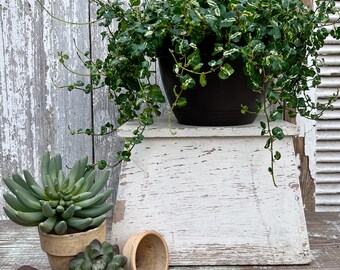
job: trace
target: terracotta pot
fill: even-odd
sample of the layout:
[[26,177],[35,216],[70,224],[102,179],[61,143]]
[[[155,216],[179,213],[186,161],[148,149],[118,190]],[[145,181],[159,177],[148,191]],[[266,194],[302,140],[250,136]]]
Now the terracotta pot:
[[166,243],[162,235],[155,231],[149,230],[150,231],[145,231],[135,234],[128,239],[123,248],[122,254],[127,257],[127,263],[125,267],[126,270],[167,270],[169,263],[169,257],[168,248]]
[[68,270],[69,261],[78,253],[84,251],[85,247],[91,243],[94,239],[98,239],[100,242],[104,242],[106,239],[106,221],[104,221],[99,227],[83,232],[62,235],[48,234],[44,233],[39,230],[39,234],[41,246],[42,250],[47,253],[49,262],[52,270]]

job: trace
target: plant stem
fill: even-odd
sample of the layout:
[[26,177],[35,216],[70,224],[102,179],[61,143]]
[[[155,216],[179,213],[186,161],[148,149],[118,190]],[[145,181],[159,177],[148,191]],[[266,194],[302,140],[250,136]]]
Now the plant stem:
[[47,9],[42,3],[40,0],[36,0],[38,3],[47,14],[52,18],[60,22],[73,25],[86,25],[90,24],[97,23],[99,20],[84,22],[77,22],[67,21],[60,18],[52,14],[52,12]]

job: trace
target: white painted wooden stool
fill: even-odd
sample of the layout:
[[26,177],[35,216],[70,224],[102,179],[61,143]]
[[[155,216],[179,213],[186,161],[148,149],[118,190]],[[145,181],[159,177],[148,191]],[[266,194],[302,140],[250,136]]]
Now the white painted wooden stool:
[[[133,233],[150,229],[158,231],[165,237],[170,250],[170,265],[233,265],[304,264],[310,261],[310,252],[292,138],[297,132],[296,126],[285,122],[280,124],[286,135],[285,140],[276,142],[275,146],[282,154],[281,160],[275,163],[277,189],[273,184],[267,169],[270,164],[270,152],[264,148],[266,137],[261,137],[259,121],[249,125],[226,127],[201,127],[180,125],[173,121],[170,130],[166,119],[158,119],[157,123],[145,131],[145,139],[143,144],[135,146],[131,161],[122,165],[112,231],[112,242],[123,244]],[[136,124],[132,122],[123,126],[118,132],[121,137],[131,136],[131,131],[136,128]]]

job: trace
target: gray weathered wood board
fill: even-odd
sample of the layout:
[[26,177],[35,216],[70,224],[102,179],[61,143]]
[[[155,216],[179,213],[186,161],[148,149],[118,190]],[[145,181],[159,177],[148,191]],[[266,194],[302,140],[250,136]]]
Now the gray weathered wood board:
[[[259,123],[236,127],[198,127],[184,126],[173,122],[169,130],[166,119],[160,119],[156,125],[145,131],[143,144],[135,147],[131,162],[123,164],[119,183],[118,194],[112,228],[112,241],[122,244],[134,233],[144,230],[153,229],[163,234],[169,246],[171,265],[236,265],[269,264],[301,264],[310,262],[309,247],[292,138],[296,133],[294,125],[287,123],[282,123],[287,139],[275,142],[275,149],[283,153],[281,160],[275,164],[277,189],[273,184],[267,169],[270,164],[270,153],[262,147],[267,139],[259,135]],[[129,123],[121,128],[120,136],[127,136],[133,125]]]
[[[62,51],[70,56],[70,61],[66,63],[71,69],[81,74],[88,73],[83,67],[76,54],[76,46],[84,52],[90,49],[91,31],[95,30],[87,25],[71,25],[52,19],[35,0],[1,0],[0,5],[0,133],[0,177],[10,174],[14,171],[31,170],[37,178],[39,174],[40,157],[45,149],[49,149],[53,154],[60,153],[65,157],[65,165],[69,166],[77,159],[85,155],[89,156],[91,161],[106,158],[109,147],[115,152],[115,135],[109,140],[104,139],[94,140],[87,135],[71,136],[68,129],[89,128],[93,125],[100,125],[108,117],[113,117],[108,113],[107,97],[104,92],[99,96],[86,95],[80,91],[69,91],[55,87],[70,84],[77,80],[88,81],[88,77],[74,75],[67,71],[58,61],[58,52]],[[72,22],[87,22],[89,17],[89,1],[62,1],[44,1],[45,7],[57,17]],[[6,190],[0,181],[0,207],[4,202],[1,194]],[[0,219],[6,218],[1,207],[0,212]],[[97,57],[100,50],[101,44],[96,44]],[[91,116],[95,109],[95,116]],[[96,157],[94,151],[98,153]]]
[[[116,120],[117,110],[112,101],[109,101],[106,87],[93,91],[93,121],[95,124],[95,130],[97,134],[100,130],[100,127],[109,122],[117,126]],[[117,156],[116,154],[117,150],[122,148],[122,139],[117,138],[116,132],[103,136],[95,136],[93,139],[93,149],[95,162],[104,159],[110,164],[117,164]],[[104,29],[96,24],[91,24],[91,53],[94,61],[99,57],[103,57],[103,50],[107,45],[107,41],[102,39],[100,34]],[[117,180],[120,169],[120,165],[119,165],[112,168],[112,172],[110,176],[110,180],[109,186],[114,188],[112,199],[114,201],[116,194]],[[96,21],[96,5],[93,5],[91,11],[91,21]]]

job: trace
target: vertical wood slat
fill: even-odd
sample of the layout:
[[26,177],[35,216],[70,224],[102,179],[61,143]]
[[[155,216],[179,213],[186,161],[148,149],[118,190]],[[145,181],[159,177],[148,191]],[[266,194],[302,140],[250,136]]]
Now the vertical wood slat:
[[[95,163],[103,159],[107,161],[110,166],[106,169],[110,170],[110,178],[107,187],[115,188],[110,200],[114,202],[114,200],[116,195],[118,175],[120,170],[120,164],[113,166],[113,165],[117,164],[116,154],[118,150],[122,149],[122,139],[118,139],[116,133],[112,133],[104,136],[95,136],[93,142],[94,155]],[[116,126],[116,121],[117,109],[109,98],[107,89],[105,87],[93,91],[93,117],[94,127],[98,134],[101,126],[102,126],[109,122]],[[105,29],[97,24],[90,25],[91,55],[94,62],[98,58],[102,59],[106,56],[106,52],[107,40],[102,38],[100,34]],[[90,20],[92,21],[96,20],[96,12],[97,6],[94,4],[90,6]]]
[[300,137],[296,136],[298,137],[293,138],[295,153],[298,155],[300,162],[299,168],[300,172],[299,180],[300,182],[302,197],[304,208],[306,212],[315,212],[315,185],[314,180],[311,176],[309,168],[309,157],[305,155],[305,149],[304,151],[305,146],[304,137]]
[[[58,84],[65,84],[73,82],[75,78],[68,73],[57,61],[57,51],[63,51],[69,53],[71,58],[76,58],[73,38],[81,42],[77,44],[80,48],[88,47],[88,27],[66,25],[54,20],[46,14],[35,0],[2,0],[0,6],[0,114],[0,177],[5,176],[16,170],[28,169],[33,171],[34,175],[38,176],[40,158],[44,150],[48,148],[54,153],[60,152],[65,158],[65,165],[86,154],[92,156],[91,138],[84,138],[69,135],[68,125],[74,128],[81,126],[89,126],[91,117],[90,112],[91,105],[90,100],[80,93],[57,89],[52,86],[52,78],[56,80]],[[86,10],[87,5],[86,1],[71,2],[66,0],[51,1],[45,1],[46,8],[53,11],[54,15],[72,21],[83,21],[87,19],[83,15]],[[4,203],[2,195],[6,188],[0,181],[0,206]],[[6,218],[1,207],[0,212],[0,219]],[[78,71],[83,72],[78,66],[70,66]]]

